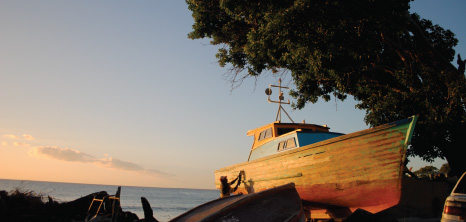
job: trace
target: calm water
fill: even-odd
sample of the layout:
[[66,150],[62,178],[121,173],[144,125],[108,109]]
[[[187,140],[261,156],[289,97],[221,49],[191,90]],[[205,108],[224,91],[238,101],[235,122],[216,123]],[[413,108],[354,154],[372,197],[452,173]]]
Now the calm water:
[[[215,190],[182,189],[168,188],[127,187],[126,187],[122,185],[120,198],[123,211],[130,211],[138,215],[139,218],[143,218],[144,216],[140,198],[145,197],[150,203],[154,213],[154,217],[160,221],[167,221],[177,216],[194,207],[219,197],[219,191]],[[118,186],[64,183],[31,181],[10,180],[0,179],[0,190],[10,191],[18,188],[25,191],[33,191],[38,194],[46,196],[50,196],[59,201],[71,201],[95,192],[104,191],[112,195],[117,191]]]

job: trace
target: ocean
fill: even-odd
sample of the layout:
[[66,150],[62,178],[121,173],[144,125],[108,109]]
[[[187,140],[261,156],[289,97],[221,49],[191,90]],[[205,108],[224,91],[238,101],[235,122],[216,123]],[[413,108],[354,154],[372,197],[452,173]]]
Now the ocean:
[[[170,188],[156,188],[144,187],[122,186],[120,200],[123,211],[129,211],[136,214],[140,219],[144,217],[141,201],[141,197],[145,197],[149,202],[153,210],[155,218],[162,222],[167,221],[199,205],[215,199],[219,198],[219,191],[215,190],[188,189]],[[24,191],[33,191],[46,197],[49,196],[60,202],[71,201],[95,192],[104,191],[111,195],[116,193],[118,186],[108,185],[79,184],[73,183],[45,182],[38,181],[16,180],[0,179],[0,190],[10,191],[18,188]]]

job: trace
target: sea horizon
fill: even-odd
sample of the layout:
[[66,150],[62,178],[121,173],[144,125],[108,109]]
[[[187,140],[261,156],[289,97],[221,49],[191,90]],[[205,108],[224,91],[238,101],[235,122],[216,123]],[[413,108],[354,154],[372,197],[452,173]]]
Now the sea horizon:
[[155,218],[160,221],[167,221],[195,207],[215,199],[219,198],[219,190],[188,188],[168,188],[140,186],[142,187],[133,186],[98,184],[75,183],[65,182],[26,180],[8,179],[0,179],[0,191],[3,190],[7,192],[11,192],[17,189],[20,191],[30,191],[43,198],[44,202],[48,196],[60,203],[69,202],[96,192],[105,191],[110,195],[114,195],[119,187],[121,187],[120,200],[121,206],[123,211],[134,213],[141,219],[144,217],[144,213],[141,201],[141,197],[145,197],[150,203]]
[[[89,183],[71,182],[51,181],[41,180],[21,179],[20,179],[0,178],[0,180],[6,180],[25,181],[38,182],[57,183],[65,183],[72,184],[89,185],[108,186],[113,186],[132,187],[150,188],[177,189],[184,189],[203,190],[212,190],[210,191],[217,190],[217,189],[198,188],[180,187],[168,187],[148,186],[142,186],[128,185],[108,184]],[[0,189],[1,191],[1,186]]]

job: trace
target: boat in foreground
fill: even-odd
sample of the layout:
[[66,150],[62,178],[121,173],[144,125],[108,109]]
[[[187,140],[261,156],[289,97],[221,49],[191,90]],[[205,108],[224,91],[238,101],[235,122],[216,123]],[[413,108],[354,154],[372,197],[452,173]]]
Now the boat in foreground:
[[[407,146],[409,145],[417,118],[415,116],[369,129],[345,135],[329,132],[329,127],[303,123],[284,123],[280,120],[247,132],[249,136],[254,136],[254,141],[248,161],[223,168],[215,171],[216,188],[220,188],[220,176],[235,178],[241,171],[244,179],[235,193],[250,194],[293,182],[306,210],[321,209],[340,209],[353,211],[359,208],[375,213],[393,206],[400,201],[403,172]],[[280,100],[276,103],[280,103],[278,118],[283,98],[280,85]],[[269,101],[274,102],[270,100],[271,90],[266,92],[269,96]]]
[[231,196],[214,200],[201,205],[186,212],[169,221],[171,222],[196,222],[219,221],[229,221],[284,222],[304,222],[305,218],[301,201],[293,183],[289,183],[275,188],[252,194],[238,195]]

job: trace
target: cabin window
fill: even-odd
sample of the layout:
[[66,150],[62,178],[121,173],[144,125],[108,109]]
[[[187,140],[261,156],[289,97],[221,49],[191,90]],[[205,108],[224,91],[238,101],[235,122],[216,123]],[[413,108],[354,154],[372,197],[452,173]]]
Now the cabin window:
[[294,128],[278,128],[277,131],[277,136],[285,134],[293,131],[297,129]]
[[262,131],[259,136],[258,141],[259,141],[272,137],[272,128],[268,128],[268,129]]
[[283,141],[279,143],[278,146],[278,150],[281,151],[279,150],[284,150],[286,145],[286,141]]
[[288,139],[279,143],[278,146],[277,150],[279,151],[287,149],[294,148],[296,147],[296,142],[294,137],[289,139]]
[[294,136],[293,138],[287,140],[286,147],[287,148],[292,148],[296,147],[296,144]]

